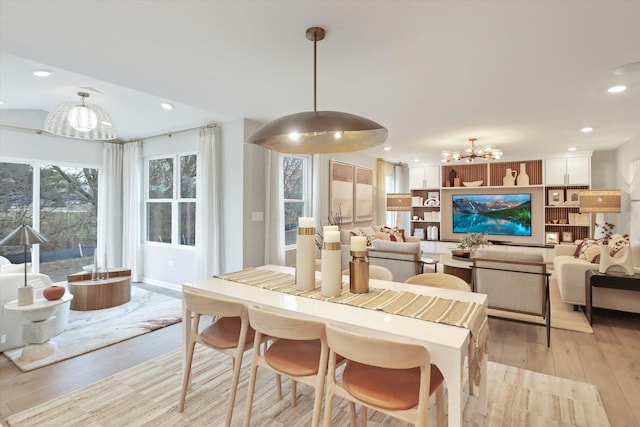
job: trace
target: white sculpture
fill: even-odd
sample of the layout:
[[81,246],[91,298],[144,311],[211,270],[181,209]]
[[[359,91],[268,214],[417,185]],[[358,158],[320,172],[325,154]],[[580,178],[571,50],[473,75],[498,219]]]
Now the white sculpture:
[[631,246],[626,243],[614,257],[610,256],[609,252],[609,248],[606,244],[601,246],[599,269],[599,273],[607,273],[610,269],[614,272],[623,272],[627,275],[634,275],[632,251]]

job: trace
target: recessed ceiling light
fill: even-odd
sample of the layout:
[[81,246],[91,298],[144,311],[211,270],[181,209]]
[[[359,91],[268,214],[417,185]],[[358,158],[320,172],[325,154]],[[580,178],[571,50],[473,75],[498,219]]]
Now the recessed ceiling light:
[[624,85],[617,85],[619,86],[614,86],[609,88],[607,91],[610,93],[619,93],[623,92],[628,88]]
[[386,145],[383,149],[385,150],[383,151],[390,151],[391,149],[391,147],[387,146]]
[[0,100],[0,105],[3,105],[4,103],[4,101]]
[[415,160],[414,158],[414,162],[420,162],[420,159],[416,158]]
[[578,149],[575,147],[572,147],[568,148],[568,151],[575,151]]
[[35,70],[33,71],[33,75],[40,77],[46,77],[51,75],[53,73],[49,70],[45,70],[44,69],[40,70]]
[[591,127],[584,127],[579,130],[584,133],[588,133],[593,131],[593,128]]
[[173,105],[169,103],[164,103],[164,102],[160,104],[162,108],[164,108],[166,110],[170,110],[174,109],[174,107]]

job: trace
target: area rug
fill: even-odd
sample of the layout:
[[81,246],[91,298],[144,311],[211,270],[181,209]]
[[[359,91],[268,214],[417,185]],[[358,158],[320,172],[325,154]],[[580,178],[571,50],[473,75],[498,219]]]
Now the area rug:
[[182,315],[182,303],[180,299],[132,286],[131,293],[131,299],[128,303],[108,309],[85,311],[70,311],[68,324],[64,331],[52,339],[57,344],[58,350],[52,356],[33,362],[24,362],[21,358],[22,347],[3,352],[6,356],[24,372],[77,356],[137,336],[180,322]]
[[[102,426],[125,425],[152,426],[215,426],[224,425],[231,379],[231,358],[197,345],[192,372],[192,384],[187,396],[184,413],[177,412],[181,383],[182,352],[178,350],[116,374],[99,382],[8,417],[5,421],[11,426],[34,426],[81,425]],[[469,397],[464,407],[464,426],[472,427],[481,426],[556,426],[605,427],[610,425],[596,386],[537,373],[496,363],[488,362],[488,411],[486,416],[479,414],[477,397]],[[283,379],[283,400],[277,400],[273,373],[258,369],[258,378],[252,411],[251,426],[308,426],[311,422],[314,389],[299,383],[297,405],[292,407],[290,401],[290,381]],[[249,372],[250,351],[244,357],[232,425],[239,426],[243,424]],[[335,398],[331,426],[348,426],[350,421],[348,405],[345,401]],[[408,424],[369,410],[369,426],[407,426]],[[432,398],[428,425],[436,425],[434,402]]]
[[[573,311],[573,305],[566,303],[562,300],[557,282],[553,276],[550,281],[551,324],[552,328],[556,328],[587,333],[593,333],[593,329],[589,324],[583,312],[584,311]],[[538,316],[516,313],[493,309],[488,309],[487,312],[489,316],[497,317],[534,323],[545,325],[545,320]]]

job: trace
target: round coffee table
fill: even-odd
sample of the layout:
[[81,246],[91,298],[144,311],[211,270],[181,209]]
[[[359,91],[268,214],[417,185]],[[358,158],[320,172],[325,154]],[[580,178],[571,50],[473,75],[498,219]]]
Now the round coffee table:
[[447,274],[451,274],[464,280],[471,285],[473,290],[472,277],[472,272],[473,260],[470,258],[466,261],[454,258],[449,252],[445,254],[441,254],[439,258],[439,262],[443,267],[442,271]]
[[96,280],[91,280],[91,273],[78,273],[68,276],[67,280],[69,292],[73,294],[74,298],[71,304],[71,310],[85,311],[102,309],[117,306],[130,301],[131,297],[130,270],[126,269],[116,269],[109,272],[109,278]]

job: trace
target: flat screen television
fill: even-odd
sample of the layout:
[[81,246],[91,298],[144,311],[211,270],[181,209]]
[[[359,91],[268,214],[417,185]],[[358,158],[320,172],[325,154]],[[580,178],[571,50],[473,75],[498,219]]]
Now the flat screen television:
[[452,195],[453,233],[479,233],[495,235],[518,236],[531,236],[531,194],[472,194],[468,195]]

